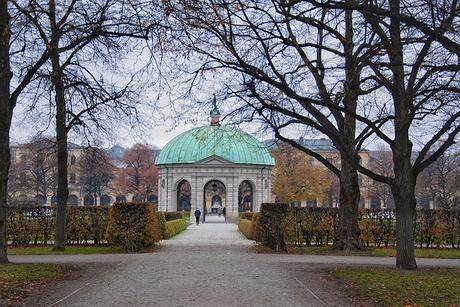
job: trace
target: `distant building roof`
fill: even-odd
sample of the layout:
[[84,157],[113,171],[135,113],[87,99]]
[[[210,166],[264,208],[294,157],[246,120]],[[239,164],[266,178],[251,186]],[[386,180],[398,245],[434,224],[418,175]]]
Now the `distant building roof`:
[[[306,139],[302,137],[299,139],[295,140],[298,144],[310,150],[318,152],[326,152],[337,151],[336,147],[333,144],[331,140],[323,138],[317,139]],[[270,148],[276,148],[278,143],[282,141],[279,140],[274,139],[268,140],[267,140],[263,142]]]

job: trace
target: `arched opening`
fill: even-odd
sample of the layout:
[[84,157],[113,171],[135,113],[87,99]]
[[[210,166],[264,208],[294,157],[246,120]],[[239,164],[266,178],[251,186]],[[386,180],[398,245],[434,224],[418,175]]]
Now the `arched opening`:
[[90,194],[86,194],[84,197],[84,205],[86,206],[90,206],[91,204],[91,206],[95,204],[94,199],[95,198],[91,195]]
[[103,194],[100,198],[100,205],[105,206],[107,206],[111,204],[112,200],[112,199],[109,195],[105,194]]
[[422,194],[419,198],[418,204],[419,202],[419,207],[422,209],[430,209],[430,197],[427,195]]
[[370,208],[373,209],[380,209],[381,207],[381,200],[379,196],[375,195],[371,197],[370,204]]
[[252,212],[253,210],[253,189],[252,185],[249,181],[245,180],[240,183],[238,193],[238,211],[241,212],[245,212],[247,211]]
[[[208,215],[212,215],[217,217],[217,221],[224,222],[226,213],[226,188],[224,184],[220,181],[216,180],[212,180],[207,183],[204,187],[204,205],[203,203],[204,212],[202,212],[204,222]],[[213,217],[213,221],[215,220]]]
[[70,205],[78,206],[79,204],[79,200],[77,196],[73,194],[71,195],[69,195],[67,200],[67,204]]
[[116,202],[119,203],[123,203],[127,202],[127,199],[125,195],[119,194],[121,195],[117,195],[116,198]]
[[183,181],[180,181],[177,187],[177,211],[185,211],[190,212],[191,210],[191,187],[190,183],[186,180],[181,180]]
[[317,200],[315,199],[314,199],[307,200],[307,204],[306,202],[307,207],[312,208],[316,208],[317,206]]
[[136,194],[132,196],[132,202],[143,202],[144,200],[144,199],[141,195],[137,194]]

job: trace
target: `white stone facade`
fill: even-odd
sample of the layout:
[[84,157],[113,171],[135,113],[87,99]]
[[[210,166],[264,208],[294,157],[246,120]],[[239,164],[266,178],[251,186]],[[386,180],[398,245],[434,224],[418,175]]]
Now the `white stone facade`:
[[250,182],[252,189],[252,193],[253,211],[258,213],[260,204],[271,201],[271,178],[272,166],[268,165],[236,164],[217,156],[214,156],[195,163],[158,165],[159,175],[158,192],[159,190],[159,210],[168,212],[171,211],[177,211],[178,193],[178,186],[183,180],[187,180],[191,186],[191,216],[197,208],[204,213],[204,190],[207,183],[216,180],[221,182],[225,185],[226,191],[225,205],[227,222],[235,222],[238,218],[238,193],[240,184],[244,181]]

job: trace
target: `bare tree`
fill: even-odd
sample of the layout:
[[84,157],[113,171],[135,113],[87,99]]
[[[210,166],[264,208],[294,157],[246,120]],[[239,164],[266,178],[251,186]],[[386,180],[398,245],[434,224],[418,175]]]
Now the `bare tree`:
[[[374,172],[380,175],[389,177],[393,176],[393,165],[392,154],[388,147],[386,147],[382,144],[373,151],[370,154],[369,168]],[[378,182],[380,181],[373,180],[371,185],[369,187],[369,191],[371,198],[371,204],[373,196],[374,197],[381,201],[384,208],[394,208],[394,203],[393,196],[391,191],[391,187],[386,183]]]
[[[357,217],[360,195],[356,164],[359,163],[359,152],[369,136],[369,129],[360,129],[353,114],[357,113],[360,97],[366,95],[377,86],[372,78],[366,78],[362,75],[368,58],[377,50],[374,45],[375,35],[370,34],[362,19],[355,19],[350,12],[319,9],[298,2],[274,1],[204,1],[200,5],[172,4],[171,20],[178,21],[182,30],[175,36],[181,43],[195,52],[202,61],[190,70],[195,74],[190,80],[194,86],[201,74],[218,70],[227,71],[223,75],[231,76],[228,80],[222,81],[226,96],[233,107],[232,117],[240,122],[258,120],[279,139],[316,158],[340,178],[340,221],[334,244],[335,249],[361,249]],[[299,135],[314,133],[328,136],[342,155],[339,168],[321,154],[303,146],[298,141]],[[384,124],[376,121],[375,125]],[[293,137],[292,130],[297,132]]]
[[[230,94],[239,98],[252,113],[244,120],[261,119],[273,129],[279,139],[290,141],[281,131],[307,125],[328,136],[340,151],[342,160],[340,175],[358,170],[373,179],[390,185],[395,202],[397,219],[397,268],[416,269],[414,250],[415,185],[418,174],[435,160],[454,143],[459,130],[458,87],[459,55],[453,47],[458,36],[458,1],[425,2],[419,1],[404,2],[395,0],[373,2],[390,13],[384,16],[361,8],[356,1],[332,1],[318,2],[312,1],[210,1],[196,5],[171,4],[171,15],[181,21],[187,40],[182,40],[203,59],[196,70],[200,73],[218,69],[237,72],[241,75],[233,74],[231,81],[222,81]],[[371,137],[387,144],[392,149],[393,176],[383,176],[358,163],[357,150]],[[401,11],[407,15],[423,15],[423,22],[437,25],[435,36],[402,21]],[[345,206],[350,213],[341,222],[352,224],[356,205]],[[342,190],[355,189],[354,181],[350,176],[348,181],[341,180]],[[417,157],[412,161],[414,143],[420,147]],[[327,161],[310,153],[327,166]],[[356,14],[351,10],[354,6],[362,14]],[[453,41],[448,49],[445,39]]]
[[446,152],[420,174],[420,177],[417,183],[417,188],[420,193],[428,193],[430,196],[433,203],[433,207],[437,209],[450,209],[458,207],[458,192],[460,189],[460,157],[458,152]]
[[10,18],[8,10],[7,0],[1,0],[0,3],[0,263],[4,263],[8,262],[6,247],[6,219],[8,176],[9,172],[10,160],[9,134],[13,111],[13,107],[10,103],[10,82],[12,74],[10,67],[9,55],[10,33]]
[[97,205],[97,198],[102,196],[108,189],[111,181],[114,177],[114,167],[110,162],[105,151],[101,149],[93,148],[87,148],[80,160],[79,171],[80,169],[80,181],[83,187],[85,193],[92,196],[94,200],[94,205]]
[[[49,71],[44,71],[40,77],[49,83],[52,89],[47,97],[55,96],[51,100],[55,110],[54,119],[56,130],[58,165],[58,173],[56,234],[54,245],[54,250],[63,250],[65,246],[65,206],[68,196],[67,161],[67,144],[69,131],[76,126],[86,127],[84,119],[89,119],[99,128],[103,127],[96,113],[109,107],[115,114],[124,113],[128,115],[133,113],[133,105],[121,99],[131,92],[126,87],[118,88],[106,80],[89,67],[89,62],[99,60],[107,63],[115,61],[120,57],[122,48],[127,47],[129,39],[147,39],[154,24],[152,20],[154,7],[143,1],[81,1],[71,0],[56,4],[55,0],[31,1],[12,1],[15,8],[28,19],[38,33],[37,42],[46,47],[50,61]],[[76,107],[78,101],[80,108]]]
[[[40,137],[36,137],[30,143],[20,146],[21,156],[13,162],[11,169],[14,170],[16,177],[13,181],[9,183],[9,188],[11,192],[13,188],[17,194],[18,192],[35,197],[35,201],[36,205],[43,205],[42,201],[55,192],[57,175],[55,143],[49,139]],[[23,182],[17,180],[23,177],[27,179]],[[15,184],[15,188],[11,186]]]
[[[33,45],[33,42],[23,38],[28,38],[29,23],[25,22],[24,17],[8,5],[9,1],[0,1],[0,117],[0,263],[8,262],[6,250],[6,214],[8,177],[10,165],[10,148],[9,137],[14,108],[18,105],[19,98],[25,91],[30,84],[35,82],[34,78],[41,67],[46,63],[49,58],[48,52]],[[14,17],[14,23],[10,23],[10,17],[11,13]],[[10,63],[14,63],[14,67],[10,67]],[[27,48],[32,45],[35,48]]]

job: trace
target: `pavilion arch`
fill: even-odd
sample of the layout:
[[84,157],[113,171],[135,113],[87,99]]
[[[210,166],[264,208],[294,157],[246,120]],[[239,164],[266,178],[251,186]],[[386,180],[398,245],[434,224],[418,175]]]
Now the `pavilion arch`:
[[185,179],[182,179],[177,182],[176,187],[176,207],[177,211],[186,211],[190,212],[191,210],[191,185],[189,181]]
[[119,203],[123,203],[127,202],[127,199],[125,195],[124,194],[120,194],[116,196],[116,202]]
[[102,196],[101,194],[100,201],[100,205],[103,206],[107,206],[111,204],[112,203],[112,199],[109,195],[105,194],[103,194]]
[[381,198],[377,195],[373,195],[370,200],[370,208],[373,209],[380,209],[381,207]]
[[87,194],[85,195],[84,196],[84,205],[86,206],[90,206],[95,205],[95,200],[93,195]]
[[227,205],[227,188],[224,180],[219,179],[215,178],[209,178],[205,183],[202,188],[203,194],[203,219],[207,214],[211,214],[213,213],[217,214],[219,212],[219,208],[223,210]]
[[255,187],[254,183],[249,180],[245,180],[241,181],[238,187],[238,212],[244,212],[248,211],[253,212],[254,210],[254,201]]
[[74,195],[76,194],[72,194],[68,196],[67,203],[69,205],[78,206],[79,204],[79,200],[78,196]]

